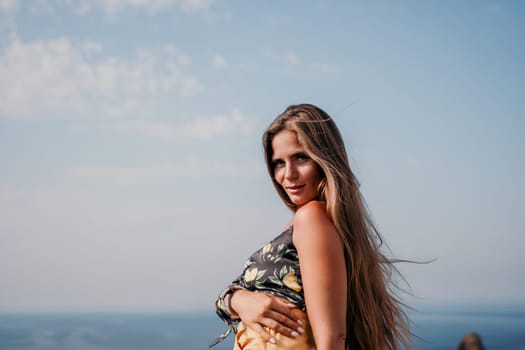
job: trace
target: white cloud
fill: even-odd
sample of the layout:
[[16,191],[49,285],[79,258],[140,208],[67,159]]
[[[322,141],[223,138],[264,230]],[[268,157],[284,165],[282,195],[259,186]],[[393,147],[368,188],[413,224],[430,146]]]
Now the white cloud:
[[211,118],[196,118],[189,122],[183,125],[180,131],[182,135],[189,137],[201,139],[207,139],[216,135],[229,134],[239,131],[244,134],[250,134],[252,131],[252,127],[250,118],[243,115],[239,110],[235,109],[230,116],[219,115]]
[[18,7],[20,2],[19,0],[0,0],[0,11],[8,12],[12,11]]
[[89,41],[90,42],[84,42],[79,45],[79,47],[81,50],[81,51],[87,53],[85,54],[96,53],[101,52],[103,49],[102,45],[98,43]]
[[16,11],[20,5],[20,0],[0,0],[0,35],[2,35],[2,39],[0,39],[2,43],[7,39],[5,33],[8,33],[14,29],[12,28],[16,28]]
[[223,56],[219,54],[214,54],[212,58],[212,62],[213,66],[218,67],[216,68],[221,68],[225,66],[226,64],[225,60]]
[[[76,1],[64,0],[41,0],[37,2],[28,2],[33,11],[47,10],[47,11],[59,8],[66,8],[71,10],[78,15],[85,15],[97,9],[101,10],[111,18],[115,18],[119,14],[128,9],[133,9],[146,12],[150,15],[173,8],[177,8],[184,12],[205,12],[209,10],[214,0],[80,0]],[[20,6],[21,1],[17,0],[0,0],[0,11],[11,12]]]
[[208,11],[214,0],[130,0],[83,0],[75,3],[75,13],[82,15],[88,13],[94,9],[99,8],[111,18],[114,18],[123,11],[129,9],[133,9],[141,11],[145,11],[150,14],[154,14],[175,7],[185,12],[189,12]]
[[197,78],[186,72],[189,61],[187,56],[178,52],[173,46],[160,49],[156,51],[144,50],[138,51],[132,59],[125,59],[104,55],[103,47],[99,43],[91,42],[72,43],[68,38],[24,42],[13,34],[0,56],[0,116],[13,118],[22,117],[42,118],[48,117],[97,116],[127,115],[131,110],[137,113],[145,113],[149,111],[148,106],[149,101],[162,93],[175,94],[184,97],[195,95],[203,89]]
[[180,8],[184,11],[197,11],[208,10],[213,2],[213,0],[179,0]]
[[254,118],[243,115],[238,109],[234,109],[230,115],[218,115],[210,117],[198,117],[184,123],[172,123],[144,120],[127,121],[116,123],[112,123],[105,126],[105,129],[123,132],[134,133],[167,140],[172,140],[180,138],[203,139],[210,139],[214,137],[236,133],[247,135],[251,134],[254,128]]
[[106,12],[111,13],[115,13],[125,8],[134,8],[141,9],[145,10],[150,13],[156,13],[163,9],[170,6],[174,4],[174,2],[169,0],[106,0],[102,1],[95,1],[94,3],[103,8]]

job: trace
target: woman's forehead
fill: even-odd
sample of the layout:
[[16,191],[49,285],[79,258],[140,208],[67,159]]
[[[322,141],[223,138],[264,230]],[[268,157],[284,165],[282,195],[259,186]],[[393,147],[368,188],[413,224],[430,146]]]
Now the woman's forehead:
[[296,149],[304,149],[304,147],[300,141],[295,131],[286,129],[287,130],[283,130],[275,135],[272,141],[272,150],[274,154],[283,152],[287,153]]

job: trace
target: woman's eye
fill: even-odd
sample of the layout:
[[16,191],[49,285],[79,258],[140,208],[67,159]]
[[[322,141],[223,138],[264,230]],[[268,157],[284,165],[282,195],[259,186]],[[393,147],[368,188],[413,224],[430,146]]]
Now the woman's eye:
[[274,160],[273,163],[273,167],[275,168],[280,167],[284,165],[284,162],[281,160]]
[[302,161],[310,159],[306,154],[298,154],[297,156],[296,154],[296,159]]

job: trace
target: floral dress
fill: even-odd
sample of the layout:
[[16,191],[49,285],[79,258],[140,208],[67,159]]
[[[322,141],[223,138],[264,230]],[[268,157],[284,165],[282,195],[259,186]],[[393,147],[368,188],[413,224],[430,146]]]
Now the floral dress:
[[242,289],[253,291],[267,292],[286,299],[294,304],[300,309],[305,310],[305,303],[299,266],[298,254],[292,240],[293,226],[291,226],[259,250],[252,254],[245,264],[241,275],[232,282],[225,290],[221,292],[216,302],[216,310],[218,315],[230,328],[210,344],[210,347],[220,342],[229,334],[233,331],[235,332],[240,319],[232,317],[225,302],[226,297],[237,289]]

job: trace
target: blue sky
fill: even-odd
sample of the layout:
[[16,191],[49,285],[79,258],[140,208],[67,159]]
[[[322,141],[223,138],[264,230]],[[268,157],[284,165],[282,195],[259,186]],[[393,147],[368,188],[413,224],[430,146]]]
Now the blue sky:
[[525,6],[519,1],[399,1],[296,1],[264,3],[202,0],[23,1],[0,0],[0,281],[0,311],[153,310],[211,310],[215,295],[238,274],[246,257],[282,230],[290,215],[273,190],[265,170],[260,139],[265,128],[287,105],[304,102],[318,104],[334,117],[344,136],[351,163],[373,216],[388,243],[393,257],[420,260],[438,259],[433,264],[398,266],[413,287],[408,303],[522,303],[525,290],[522,217],[525,210],[524,162],[525,38]]

